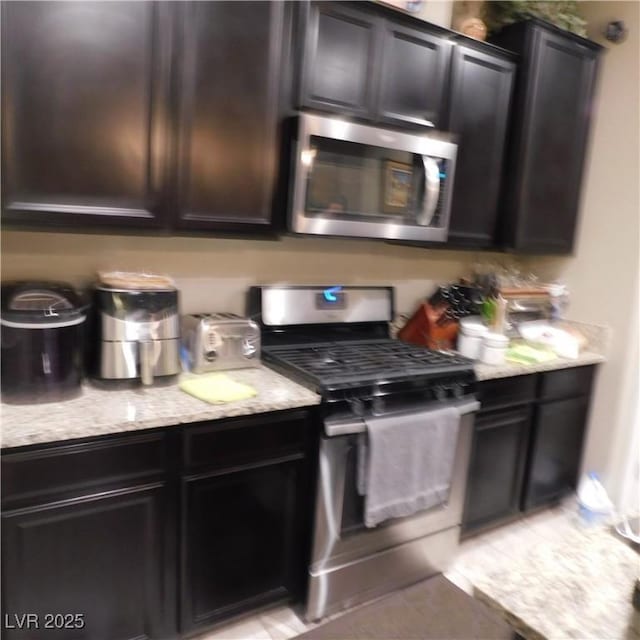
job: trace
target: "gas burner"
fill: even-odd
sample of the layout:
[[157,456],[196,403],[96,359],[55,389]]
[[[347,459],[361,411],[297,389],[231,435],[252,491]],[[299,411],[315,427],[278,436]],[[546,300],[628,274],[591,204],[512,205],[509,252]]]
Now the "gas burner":
[[380,386],[392,381],[411,380],[472,370],[472,361],[454,354],[437,352],[418,346],[390,339],[371,341],[348,341],[340,343],[330,343],[271,346],[263,349],[263,356],[267,362],[296,375],[319,392],[324,389],[351,388],[360,385]]
[[336,287],[274,285],[254,288],[250,291],[248,315],[259,320],[262,334],[262,360],[269,366],[320,394],[326,409],[331,405],[331,410],[358,402],[367,404],[367,410],[375,409],[373,401],[383,398],[386,405],[411,396],[428,396],[437,399],[459,397],[460,393],[470,393],[475,381],[472,361],[452,353],[440,352],[389,338],[389,326],[394,317],[393,289],[386,287],[339,286],[340,296],[333,300]]

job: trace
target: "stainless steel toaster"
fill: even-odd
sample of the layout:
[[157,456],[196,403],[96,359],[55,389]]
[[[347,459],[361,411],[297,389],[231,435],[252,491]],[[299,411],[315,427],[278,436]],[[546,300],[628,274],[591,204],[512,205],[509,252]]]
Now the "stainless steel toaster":
[[187,369],[196,373],[258,366],[260,362],[260,331],[258,325],[252,321],[231,313],[188,314],[182,317],[182,359]]

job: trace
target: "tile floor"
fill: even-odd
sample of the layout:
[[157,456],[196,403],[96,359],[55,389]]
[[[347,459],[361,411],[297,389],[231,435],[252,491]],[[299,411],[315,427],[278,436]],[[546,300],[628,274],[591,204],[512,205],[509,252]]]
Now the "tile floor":
[[[445,575],[455,585],[472,595],[472,580],[475,575],[494,566],[497,558],[503,558],[522,551],[522,547],[556,539],[577,525],[577,512],[575,501],[572,497],[560,505],[519,519],[513,522],[464,541],[450,569]],[[302,617],[302,607],[280,606],[219,628],[213,631],[197,636],[191,640],[287,640],[315,627],[315,624],[306,624]],[[346,612],[342,612],[328,619],[334,618]]]

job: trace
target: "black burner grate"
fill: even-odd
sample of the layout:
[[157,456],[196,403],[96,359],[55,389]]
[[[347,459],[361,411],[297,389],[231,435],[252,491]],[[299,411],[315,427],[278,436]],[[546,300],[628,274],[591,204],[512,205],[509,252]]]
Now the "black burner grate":
[[454,354],[442,353],[399,341],[389,339],[380,341],[316,343],[311,344],[269,347],[263,350],[264,355],[272,362],[312,380],[320,387],[341,384],[364,383],[413,377],[425,375],[453,373],[459,371],[471,369],[472,364],[470,360]]

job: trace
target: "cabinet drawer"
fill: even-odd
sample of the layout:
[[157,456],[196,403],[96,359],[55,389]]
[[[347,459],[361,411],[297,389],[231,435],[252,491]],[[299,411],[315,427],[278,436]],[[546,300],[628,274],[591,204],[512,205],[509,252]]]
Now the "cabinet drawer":
[[146,433],[148,434],[104,439],[88,443],[58,445],[2,455],[1,477],[2,481],[2,504],[5,509],[8,503],[20,500],[27,502],[38,502],[45,498],[49,500],[85,494],[107,486],[111,488],[147,482],[150,477],[162,474],[165,469],[167,447],[163,433]]
[[293,413],[264,415],[227,421],[209,422],[185,429],[184,439],[184,468],[189,469],[203,467],[228,467],[251,463],[294,453],[303,453],[305,448],[307,421],[310,415],[302,410]]
[[542,375],[542,379],[540,393],[540,401],[553,400],[591,394],[590,393],[595,366],[586,366],[554,371]]
[[531,402],[535,399],[536,393],[537,379],[537,375],[525,375],[486,381],[482,382],[478,385],[478,393],[481,404],[481,411]]

